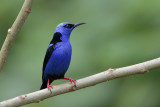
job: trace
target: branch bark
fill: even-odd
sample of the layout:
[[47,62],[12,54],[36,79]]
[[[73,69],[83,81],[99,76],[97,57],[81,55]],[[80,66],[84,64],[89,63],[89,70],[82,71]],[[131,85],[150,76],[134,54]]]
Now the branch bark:
[[9,53],[16,38],[18,33],[22,27],[22,26],[24,23],[27,17],[31,11],[31,7],[32,7],[33,0],[25,0],[23,5],[15,21],[10,29],[8,29],[8,33],[3,45],[0,52],[0,71],[1,71],[8,57]]
[[0,102],[0,107],[14,107],[28,104],[33,103],[37,103],[41,101],[50,97],[56,96],[62,94],[74,91],[87,87],[95,85],[103,82],[117,78],[118,78],[131,75],[138,74],[143,74],[148,71],[152,69],[159,68],[160,66],[160,57],[155,59],[141,63],[129,66],[115,69],[108,69],[108,70],[91,76],[80,79],[76,81],[76,86],[75,88],[74,84],[68,83],[55,86],[53,88],[51,91],[51,92],[47,89],[41,90],[27,94],[21,95],[17,97],[4,101]]

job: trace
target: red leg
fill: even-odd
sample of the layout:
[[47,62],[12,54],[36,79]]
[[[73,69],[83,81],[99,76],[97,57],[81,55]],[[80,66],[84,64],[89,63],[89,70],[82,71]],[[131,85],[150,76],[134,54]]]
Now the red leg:
[[48,78],[47,88],[51,91],[52,86],[50,85],[49,84],[49,80]]
[[68,78],[64,78],[62,79],[69,80],[71,82],[73,82],[76,86],[76,80],[74,79]]

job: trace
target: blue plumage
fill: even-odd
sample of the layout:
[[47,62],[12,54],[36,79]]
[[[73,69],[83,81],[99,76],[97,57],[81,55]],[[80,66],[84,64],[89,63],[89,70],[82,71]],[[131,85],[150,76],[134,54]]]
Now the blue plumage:
[[50,91],[51,86],[50,85],[54,80],[59,79],[63,79],[70,80],[70,81],[75,83],[75,80],[68,78],[64,78],[64,76],[70,64],[71,57],[72,53],[72,48],[69,40],[70,36],[71,33],[74,28],[80,25],[85,24],[85,23],[74,24],[68,23],[62,23],[57,26],[53,36],[53,38],[50,43],[47,50],[43,64],[42,82],[41,88],[39,89],[43,89],[47,87]]

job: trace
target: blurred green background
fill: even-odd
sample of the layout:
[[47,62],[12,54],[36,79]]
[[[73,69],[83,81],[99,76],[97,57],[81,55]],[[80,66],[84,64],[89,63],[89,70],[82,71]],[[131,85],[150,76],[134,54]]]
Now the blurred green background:
[[[87,24],[77,28],[72,32],[70,40],[72,45],[73,50],[71,63],[68,71],[65,76],[77,79],[92,75],[101,72],[110,68],[116,68],[130,65],[153,59],[160,56],[160,32],[160,0],[35,0],[33,6],[32,11],[27,19],[14,44],[9,57],[0,75],[0,101],[15,97],[19,95],[28,93],[39,90],[41,85],[42,65],[45,53],[53,34],[55,28],[59,23],[64,22],[78,23],[79,22],[86,22]],[[74,92],[61,95],[45,100],[37,104],[30,104],[23,107],[160,107],[160,83],[159,85],[160,77],[160,69],[156,69],[143,75],[137,75],[116,79]],[[8,31],[14,21],[23,3],[23,0],[1,0],[0,7],[0,47],[1,47]],[[51,84],[54,85],[69,82],[62,80],[57,80]]]

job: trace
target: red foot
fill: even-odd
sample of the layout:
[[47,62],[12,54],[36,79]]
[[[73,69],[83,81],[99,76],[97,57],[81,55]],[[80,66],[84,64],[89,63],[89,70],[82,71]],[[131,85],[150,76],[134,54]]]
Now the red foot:
[[49,84],[49,78],[48,80],[47,87],[50,92],[51,90],[51,88],[54,88],[50,85]]
[[71,82],[73,82],[76,86],[76,80],[74,79],[68,78],[64,78],[62,79],[69,80]]

